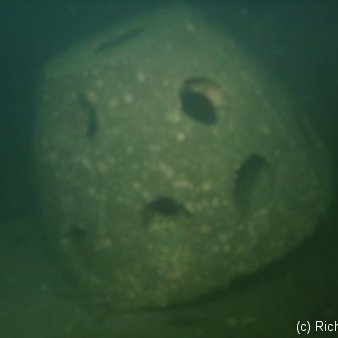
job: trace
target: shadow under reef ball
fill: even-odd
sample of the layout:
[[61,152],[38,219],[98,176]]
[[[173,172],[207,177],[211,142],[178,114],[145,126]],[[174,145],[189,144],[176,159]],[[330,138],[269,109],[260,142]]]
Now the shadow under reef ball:
[[333,193],[329,159],[325,147],[293,101],[271,76],[227,35],[219,31],[196,9],[181,5],[174,5],[143,14],[73,47],[46,64],[41,73],[37,99],[36,150],[41,200],[45,225],[51,242],[70,278],[76,281],[78,290],[95,300],[119,309],[162,307],[195,299],[202,295],[225,286],[235,277],[252,272],[287,253],[312,232],[318,219],[329,207]]

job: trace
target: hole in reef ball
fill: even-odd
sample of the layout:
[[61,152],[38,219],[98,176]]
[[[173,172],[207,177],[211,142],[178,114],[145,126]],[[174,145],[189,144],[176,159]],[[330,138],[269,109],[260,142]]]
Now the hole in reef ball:
[[237,209],[239,211],[245,216],[251,212],[265,206],[271,199],[274,191],[275,183],[275,177],[273,167],[268,163],[264,157],[258,154],[252,154],[245,159],[237,171],[236,179],[234,189],[234,202]]
[[217,122],[217,110],[221,108],[224,104],[224,94],[220,86],[215,82],[204,77],[193,77],[185,81],[179,93],[183,112],[191,118],[201,123],[208,124],[212,124]]

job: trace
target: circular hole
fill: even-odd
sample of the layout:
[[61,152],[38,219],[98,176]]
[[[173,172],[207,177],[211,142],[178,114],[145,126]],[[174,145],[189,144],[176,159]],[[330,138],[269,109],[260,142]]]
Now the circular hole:
[[237,171],[237,173],[234,190],[234,202],[237,209],[244,215],[246,215],[253,211],[258,209],[268,204],[271,199],[274,190],[275,182],[275,177],[271,165],[266,161],[264,157],[258,154],[253,154],[248,157]]
[[185,81],[179,93],[183,112],[196,121],[206,124],[213,124],[217,122],[217,110],[223,106],[224,102],[224,94],[220,86],[213,81],[203,77],[194,77]]
[[94,137],[98,130],[98,116],[97,111],[95,107],[88,94],[89,93],[80,93],[78,96],[80,107],[83,112],[85,116],[86,122],[86,132],[85,130],[86,137],[90,139]]
[[179,218],[183,216],[189,216],[190,212],[185,208],[185,206],[174,199],[170,197],[164,196],[159,196],[155,198],[150,202],[146,205],[143,211],[143,222],[147,227],[153,223],[154,218],[158,217],[165,218]]
[[144,32],[144,29],[139,27],[140,28],[135,28],[130,30],[130,31],[125,32],[118,36],[114,36],[109,39],[104,41],[100,44],[98,45],[94,51],[94,53],[100,52],[104,52],[111,49],[115,48],[128,41],[139,36],[140,34]]

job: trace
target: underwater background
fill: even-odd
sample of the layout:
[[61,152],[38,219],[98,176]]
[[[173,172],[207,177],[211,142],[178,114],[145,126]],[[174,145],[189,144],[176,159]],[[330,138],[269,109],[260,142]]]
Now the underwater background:
[[[0,337],[120,337],[258,337],[295,337],[297,321],[338,320],[338,294],[337,195],[330,211],[321,221],[316,232],[289,255],[254,274],[234,282],[230,288],[190,305],[162,310],[127,312],[115,312],[95,304],[85,305],[67,292],[67,285],[47,248],[43,227],[39,221],[39,207],[34,160],[33,138],[35,111],[34,98],[39,71],[45,62],[71,45],[141,12],[162,5],[170,1],[59,2],[45,2],[41,1],[19,2],[0,2],[0,38],[1,44],[0,81],[1,91],[0,134]],[[332,154],[335,180],[337,176],[338,154],[338,68],[336,64],[338,57],[338,3],[334,1],[259,1],[185,1],[194,4],[212,16],[217,24],[230,34],[280,80],[304,108],[307,117],[315,127]],[[335,336],[331,331],[320,336]]]

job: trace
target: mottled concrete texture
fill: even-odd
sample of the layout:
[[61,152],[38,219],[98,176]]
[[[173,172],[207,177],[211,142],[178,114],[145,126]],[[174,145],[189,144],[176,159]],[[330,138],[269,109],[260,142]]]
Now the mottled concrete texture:
[[159,307],[192,300],[213,290],[224,287],[235,277],[250,272],[282,256],[312,232],[319,217],[329,206],[332,194],[330,167],[324,147],[288,94],[281,89],[273,76],[265,74],[247,52],[238,47],[231,37],[221,32],[206,18],[194,9],[176,5],[137,18],[89,39],[50,61],[42,71],[37,103],[36,152],[44,219],[50,240],[67,272],[79,291],[94,301],[108,304],[113,308],[132,308]]

